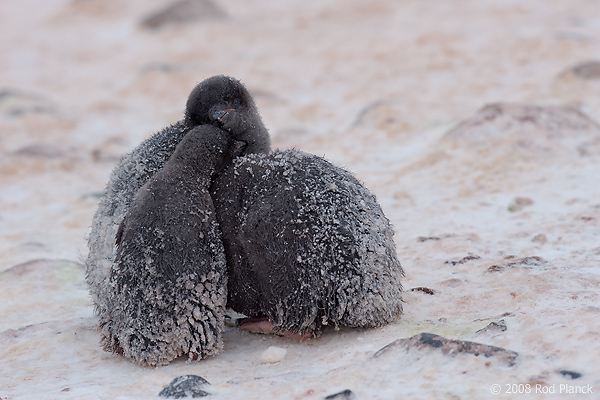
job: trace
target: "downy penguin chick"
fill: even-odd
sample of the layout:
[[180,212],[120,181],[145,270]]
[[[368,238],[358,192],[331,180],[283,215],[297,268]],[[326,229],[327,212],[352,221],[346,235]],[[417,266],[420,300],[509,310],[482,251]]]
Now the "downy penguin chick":
[[214,175],[242,151],[241,142],[234,140],[228,132],[206,124],[192,129],[181,141],[168,161],[137,193],[116,234],[116,258],[109,275],[107,307],[99,316],[104,349],[120,353],[139,364],[153,366],[166,364],[179,356],[188,355],[189,359],[203,358],[216,353],[221,349],[227,296],[227,269],[220,231],[215,215],[215,210],[208,189]]
[[204,81],[193,89],[188,99],[185,117],[186,122],[191,126],[207,124],[213,124],[221,127],[229,132],[238,140],[242,140],[247,143],[246,154],[257,153],[265,153],[270,151],[270,137],[261,119],[257,108],[252,97],[241,82],[233,78],[220,75],[209,78]]
[[392,228],[375,197],[349,173],[316,156],[293,150],[285,150],[262,154],[252,154],[237,158],[214,182],[213,199],[222,233],[228,267],[228,306],[250,317],[267,317],[276,333],[305,336],[318,333],[323,325],[358,327],[377,327],[398,319],[402,312],[401,285],[403,270],[397,258]]
[[136,193],[154,174],[161,170],[183,137],[193,128],[200,125],[219,125],[230,132],[233,137],[248,143],[245,153],[268,152],[270,148],[269,133],[262,122],[258,111],[250,94],[240,81],[230,77],[220,75],[206,79],[194,88],[188,98],[184,119],[162,130],[140,144],[119,163],[112,172],[104,195],[101,199],[93,219],[88,241],[89,252],[86,262],[86,279],[90,287],[90,293],[97,312],[101,313],[106,312],[108,296],[106,283],[115,257],[115,234]]

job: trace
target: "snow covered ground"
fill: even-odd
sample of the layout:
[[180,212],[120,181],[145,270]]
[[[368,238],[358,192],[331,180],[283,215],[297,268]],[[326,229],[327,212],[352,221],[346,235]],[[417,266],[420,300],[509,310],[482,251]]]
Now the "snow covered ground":
[[[593,0],[465,1],[332,0],[328,2],[284,1],[183,1],[179,13],[160,13],[171,2],[158,0],[25,0],[0,3],[0,399],[153,398],[178,375],[193,374],[207,379],[212,398],[245,398],[320,399],[349,389],[356,399],[434,398],[445,399],[593,399],[600,393],[600,102],[600,52],[600,11]],[[87,252],[85,240],[98,199],[117,160],[146,137],[181,118],[187,95],[196,83],[215,74],[229,74],[243,81],[252,92],[276,147],[295,148],[321,155],[350,170],[376,194],[395,228],[399,257],[405,269],[405,314],[399,322],[379,329],[326,331],[321,338],[302,342],[227,329],[224,351],[216,357],[187,364],[183,359],[163,368],[142,368],[101,349],[81,263]],[[475,342],[519,353],[512,363],[502,356],[470,352],[450,340]],[[385,345],[424,332],[440,335],[449,342],[405,340],[378,353]]]

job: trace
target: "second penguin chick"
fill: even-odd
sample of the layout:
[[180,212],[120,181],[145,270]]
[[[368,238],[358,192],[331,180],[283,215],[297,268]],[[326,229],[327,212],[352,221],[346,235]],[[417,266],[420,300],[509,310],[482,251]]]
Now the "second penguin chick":
[[212,190],[228,262],[228,303],[231,308],[250,317],[267,317],[275,332],[304,337],[317,333],[325,325],[357,327],[377,327],[396,320],[402,313],[402,268],[397,258],[392,228],[375,197],[351,174],[314,155],[292,150],[286,150],[260,154],[251,154],[236,159],[230,167],[217,177]]
[[116,258],[110,273],[108,284],[107,308],[100,315],[101,336],[105,349],[121,353],[139,364],[152,366],[165,364],[184,354],[191,359],[203,358],[218,352],[222,347],[227,289],[226,260],[213,204],[208,189],[215,174],[242,152],[241,142],[235,141],[227,131],[208,125],[194,128],[183,138],[166,164],[137,193],[116,234]]

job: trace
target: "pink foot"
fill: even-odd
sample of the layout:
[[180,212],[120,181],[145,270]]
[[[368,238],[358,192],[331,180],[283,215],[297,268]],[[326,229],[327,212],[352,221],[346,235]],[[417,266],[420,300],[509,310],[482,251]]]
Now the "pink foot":
[[274,332],[273,328],[273,324],[265,317],[260,317],[258,318],[246,318],[239,321],[239,329],[245,330],[256,333],[275,334],[291,339],[296,340],[300,342],[311,337],[310,333],[301,334],[287,331],[283,332]]

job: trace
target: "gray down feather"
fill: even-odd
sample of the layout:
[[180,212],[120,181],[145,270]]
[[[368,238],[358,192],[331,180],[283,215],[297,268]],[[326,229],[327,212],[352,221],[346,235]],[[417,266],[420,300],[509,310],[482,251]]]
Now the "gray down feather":
[[118,230],[116,237],[117,252],[107,285],[106,310],[100,317],[101,336],[105,349],[120,353],[142,365],[163,365],[184,354],[191,359],[199,359],[216,353],[221,350],[227,295],[227,267],[219,227],[217,223],[213,203],[208,190],[212,179],[219,170],[237,156],[235,142],[229,133],[216,127],[206,125],[192,129],[179,144],[167,163],[137,193]]
[[262,154],[253,154],[235,159],[233,165],[216,179],[213,197],[223,237],[228,266],[229,307],[249,316],[267,316],[277,332],[315,333],[325,325],[360,327],[377,327],[395,320],[402,314],[401,281],[403,270],[397,258],[392,228],[374,196],[351,174],[319,157],[294,150],[285,150]]

